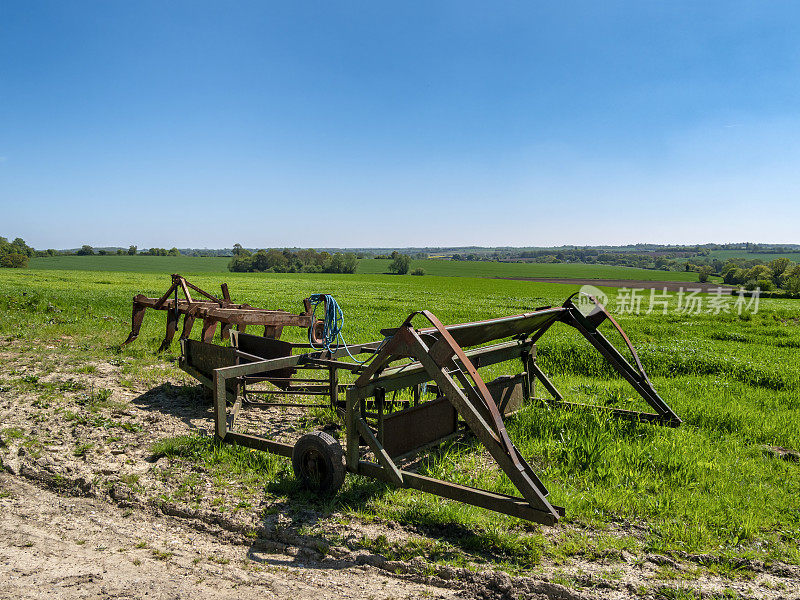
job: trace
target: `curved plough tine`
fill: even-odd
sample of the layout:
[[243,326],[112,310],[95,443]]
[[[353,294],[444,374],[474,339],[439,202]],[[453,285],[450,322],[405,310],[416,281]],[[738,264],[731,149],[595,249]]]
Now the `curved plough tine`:
[[177,330],[179,314],[171,310],[167,310],[167,324],[165,337],[158,351],[161,352],[169,348],[172,341]]
[[213,319],[209,318],[204,318],[202,331],[201,338],[203,342],[210,343],[213,341],[213,337],[216,330],[217,325],[217,321]]
[[187,314],[184,317],[184,322],[182,331],[181,335],[179,339],[182,340],[189,338],[195,321],[195,317],[191,315]]
[[146,307],[134,300],[132,314],[132,328],[126,340],[121,345],[123,346],[128,344],[135,340],[138,337],[143,320],[146,309]]

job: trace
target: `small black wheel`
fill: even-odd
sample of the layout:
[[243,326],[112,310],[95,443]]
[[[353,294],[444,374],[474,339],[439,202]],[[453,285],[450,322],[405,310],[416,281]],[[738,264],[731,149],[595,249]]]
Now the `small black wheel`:
[[345,477],[345,465],[344,454],[340,444],[332,436],[325,432],[319,431],[301,436],[294,446],[292,456],[292,463],[295,476],[303,486],[321,495],[334,495],[342,485]]

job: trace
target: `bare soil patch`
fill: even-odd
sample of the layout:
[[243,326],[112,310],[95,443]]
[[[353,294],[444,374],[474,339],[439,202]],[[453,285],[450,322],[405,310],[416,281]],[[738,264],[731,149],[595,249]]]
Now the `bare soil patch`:
[[730,294],[732,288],[723,284],[713,283],[685,282],[642,280],[602,279],[544,278],[510,277],[499,277],[502,279],[574,285],[589,285],[600,287],[655,289],[661,291],[665,289],[671,292],[695,290],[699,290],[703,293],[716,293],[721,289],[723,294]]
[[58,495],[20,478],[0,474],[0,487],[9,495],[0,501],[0,597],[22,599],[151,598],[155,600],[185,598],[196,595],[209,599],[232,598],[248,599],[291,598],[299,600],[345,598],[456,598],[458,591],[400,579],[373,567],[332,558],[322,561],[306,560],[302,555],[281,553],[232,540],[218,527],[197,528],[183,519],[140,510],[128,511],[101,499]]

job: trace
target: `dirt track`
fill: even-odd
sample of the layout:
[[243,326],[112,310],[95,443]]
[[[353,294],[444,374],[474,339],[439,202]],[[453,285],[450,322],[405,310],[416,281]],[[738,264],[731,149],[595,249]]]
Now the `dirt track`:
[[0,500],[0,599],[151,598],[157,600],[185,598],[199,593],[202,598],[292,598],[296,600],[338,598],[455,598],[457,592],[386,576],[374,568],[332,558],[321,563],[305,560],[301,557],[264,551],[226,539],[225,531],[199,530],[184,520],[146,512],[125,510],[98,499],[77,497],[62,497],[19,478],[0,473],[0,489],[10,495]]
[[733,290],[728,286],[716,283],[683,282],[667,281],[639,280],[607,279],[587,279],[553,278],[505,277],[499,277],[502,279],[548,283],[555,283],[580,286],[585,285],[591,285],[596,287],[635,288],[648,289],[653,288],[659,291],[665,289],[671,292],[700,290],[704,293],[716,293],[721,288],[723,294],[728,294]]

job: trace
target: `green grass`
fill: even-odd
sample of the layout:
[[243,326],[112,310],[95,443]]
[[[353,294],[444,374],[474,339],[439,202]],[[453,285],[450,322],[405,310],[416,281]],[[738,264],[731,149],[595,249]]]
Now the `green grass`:
[[[604,265],[482,262],[438,260],[412,260],[411,269],[422,268],[427,275],[465,277],[518,277],[616,279],[697,282],[697,274],[678,271],[663,271]],[[180,274],[228,273],[227,266],[230,259],[222,257],[168,257],[113,255],[97,256],[63,256],[32,258],[29,265],[32,270],[63,270]],[[378,259],[361,259],[358,269],[359,274],[382,274],[388,272],[390,260]]]
[[[202,463],[214,476],[242,481],[278,502],[276,511],[309,503],[325,513],[342,512],[365,519],[386,518],[445,537],[446,545],[424,548],[397,546],[386,550],[399,557],[430,551],[458,564],[451,552],[483,553],[513,569],[528,567],[540,555],[598,555],[622,541],[636,550],[707,553],[800,563],[796,541],[800,536],[800,465],[765,456],[765,444],[800,450],[800,365],[796,359],[800,340],[799,301],[764,300],[757,315],[620,315],[618,319],[638,349],[658,391],[686,422],[676,429],[611,421],[598,414],[554,411],[530,405],[508,421],[509,431],[551,491],[550,501],[567,507],[566,527],[548,535],[515,519],[408,490],[396,490],[372,481],[350,476],[340,495],[321,504],[297,491],[288,461],[261,453],[216,446],[196,436],[164,441],[157,451],[177,459]],[[47,343],[63,356],[78,354],[124,365],[123,374],[157,387],[175,368],[164,363],[176,359],[177,345],[160,357],[154,354],[163,335],[164,313],[148,313],[139,340],[120,351],[119,345],[129,330],[131,296],[140,292],[158,296],[170,283],[163,274],[105,272],[2,270],[0,274],[0,341],[36,351]],[[300,311],[302,298],[318,291],[334,294],[346,313],[345,336],[350,342],[380,339],[379,328],[398,325],[412,310],[430,308],[446,323],[512,314],[563,301],[577,286],[459,277],[403,277],[384,275],[225,274],[233,299],[259,306]],[[539,341],[539,362],[568,399],[637,407],[630,390],[573,330],[557,326]],[[487,466],[482,454],[470,443],[453,443],[431,458],[424,473],[508,493],[515,493],[506,476]],[[612,536],[611,523],[639,524],[636,538]],[[214,292],[222,278],[208,273],[191,280]],[[7,384],[12,387],[41,385],[18,374]],[[306,333],[286,328],[284,338],[300,341]],[[502,365],[486,371],[487,380],[504,372]],[[584,532],[576,543],[570,522]],[[195,482],[189,482],[185,495],[190,499]],[[4,440],[14,432],[2,431]]]
[[[679,271],[664,271],[608,265],[599,265],[556,263],[521,263],[470,261],[429,260],[411,260],[411,270],[422,267],[427,275],[467,277],[485,277],[489,278],[502,277],[560,278],[601,279],[617,279],[696,282],[698,277],[696,273]],[[365,274],[379,274],[388,272],[388,267],[391,261],[384,259],[360,260],[358,272]]]

